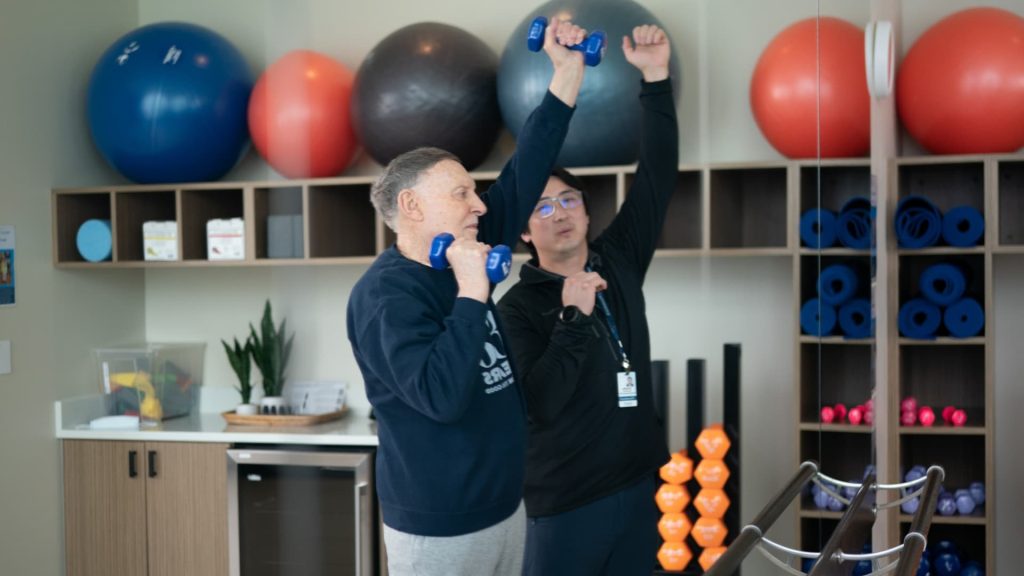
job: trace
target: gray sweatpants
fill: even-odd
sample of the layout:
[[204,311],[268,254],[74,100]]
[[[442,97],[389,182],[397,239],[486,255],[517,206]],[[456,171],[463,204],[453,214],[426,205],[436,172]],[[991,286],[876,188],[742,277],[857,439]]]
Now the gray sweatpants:
[[476,532],[452,537],[435,537],[414,535],[395,530],[385,525],[383,531],[388,561],[389,576],[521,576],[525,545],[526,519],[524,506],[521,502],[514,515],[497,524]]

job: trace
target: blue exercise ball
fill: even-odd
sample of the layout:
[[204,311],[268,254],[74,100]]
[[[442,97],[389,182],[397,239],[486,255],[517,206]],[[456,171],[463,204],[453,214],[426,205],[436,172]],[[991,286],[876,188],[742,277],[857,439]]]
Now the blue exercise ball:
[[446,24],[426,22],[403,27],[381,40],[366,57],[357,72],[353,92],[351,116],[360,141],[371,157],[381,164],[386,164],[398,155],[421,146],[438,147],[456,155],[467,169],[473,169],[485,160],[500,135],[501,119],[496,93],[497,55],[479,38],[457,27]]
[[157,183],[216,180],[228,172],[248,149],[247,104],[253,85],[253,76],[242,54],[222,36],[206,28],[194,24],[167,22],[140,27],[117,40],[102,55],[93,70],[88,89],[88,118],[94,142],[106,160],[125,177],[139,183]]
[[[562,167],[630,164],[637,160],[641,126],[641,109],[638,97],[642,77],[640,72],[626,61],[621,48],[622,36],[632,37],[632,29],[638,25],[655,24],[665,28],[649,10],[630,0],[552,0],[531,11],[515,28],[504,49],[498,71],[498,98],[505,127],[517,137],[525,120],[543,98],[553,73],[550,61],[545,54],[528,51],[526,39],[530,25],[536,16],[568,18],[589,31],[604,30],[607,34],[607,48],[601,64],[586,69],[576,111],[558,161]],[[670,73],[677,97],[681,86],[681,70],[674,45],[683,39],[669,37],[673,47],[670,63]]]

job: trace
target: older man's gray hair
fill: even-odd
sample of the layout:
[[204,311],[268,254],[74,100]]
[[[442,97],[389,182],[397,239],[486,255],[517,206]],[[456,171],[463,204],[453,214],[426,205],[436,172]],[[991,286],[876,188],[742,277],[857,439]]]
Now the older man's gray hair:
[[402,154],[390,161],[379,178],[371,189],[371,202],[386,224],[397,233],[395,220],[397,209],[397,198],[401,190],[415,186],[423,172],[428,170],[437,164],[445,160],[450,160],[461,163],[458,157],[451,153],[435,147],[421,147]]

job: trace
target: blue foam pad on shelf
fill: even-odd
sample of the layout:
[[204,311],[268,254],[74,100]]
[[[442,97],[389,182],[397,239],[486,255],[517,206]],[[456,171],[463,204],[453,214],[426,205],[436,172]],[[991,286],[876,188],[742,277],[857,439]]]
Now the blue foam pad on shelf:
[[922,273],[919,279],[919,287],[923,296],[933,303],[940,306],[949,306],[961,298],[967,289],[967,277],[961,268],[953,264],[947,263],[939,263],[927,267]]
[[898,316],[898,325],[900,333],[905,337],[917,339],[933,339],[942,321],[942,312],[938,306],[922,298],[914,298],[903,304],[900,308]]
[[812,209],[803,213],[800,220],[800,236],[804,244],[810,248],[819,249],[828,248],[834,245],[836,241],[836,215],[831,211],[823,209]]
[[899,246],[906,248],[916,249],[934,246],[939,241],[942,231],[942,215],[938,208],[926,197],[913,195],[903,198],[898,204],[895,215],[895,231]]
[[837,222],[837,236],[840,243],[849,248],[856,249],[868,249],[871,245],[872,221],[870,200],[866,197],[854,197],[847,201],[840,210]]
[[857,275],[853,268],[844,264],[832,264],[822,270],[819,276],[817,289],[819,298],[825,303],[834,306],[839,306],[854,296],[858,287],[858,280]]
[[109,220],[91,219],[86,221],[79,227],[76,237],[76,246],[83,259],[90,262],[99,262],[109,260],[112,255],[112,239],[111,224]]
[[959,206],[950,210],[943,215],[942,236],[947,244],[957,247],[968,247],[975,246],[981,243],[984,233],[984,217],[980,211],[970,206]]
[[865,298],[854,298],[840,307],[838,313],[838,321],[841,331],[846,337],[856,339],[867,338],[871,337],[873,330],[873,323],[871,317],[871,302]]
[[809,300],[801,307],[800,316],[800,322],[802,330],[805,334],[816,336],[827,336],[831,334],[836,325],[836,311],[834,307],[824,303],[820,299],[814,298]]
[[944,313],[944,324],[952,336],[960,338],[967,338],[979,335],[985,326],[985,316],[983,307],[973,298],[968,297],[962,299],[947,307]]

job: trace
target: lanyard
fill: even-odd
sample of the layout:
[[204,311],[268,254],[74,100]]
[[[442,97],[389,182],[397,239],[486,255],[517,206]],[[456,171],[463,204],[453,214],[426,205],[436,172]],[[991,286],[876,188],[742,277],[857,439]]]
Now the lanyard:
[[[604,296],[602,292],[596,292],[596,299],[600,307],[607,322],[607,326],[612,337],[617,345],[621,360],[624,370],[629,371],[630,367],[630,363],[625,349],[623,344],[613,316]],[[588,272],[592,272],[592,268],[588,265],[584,268]]]

